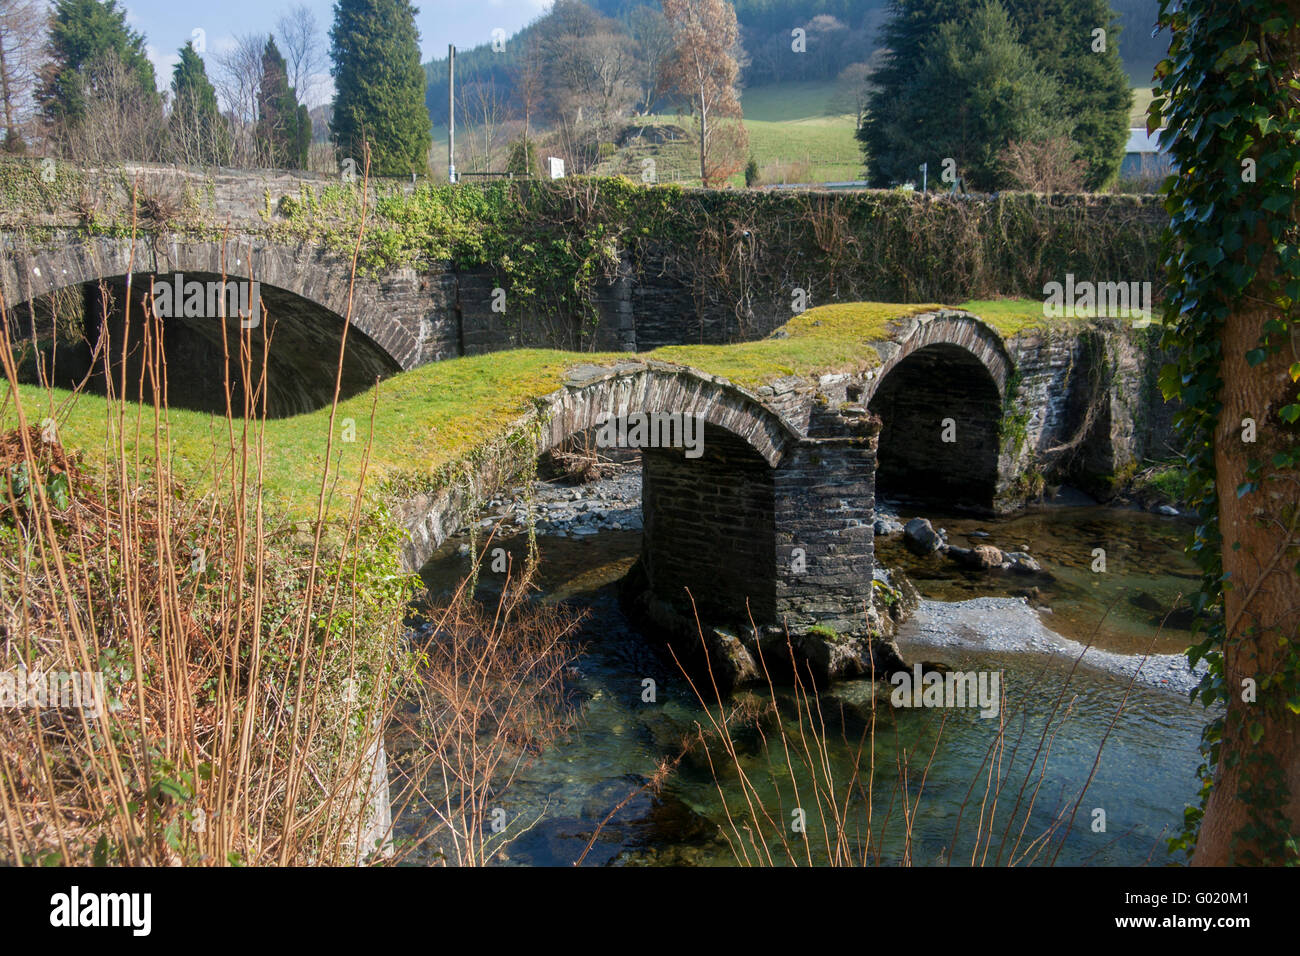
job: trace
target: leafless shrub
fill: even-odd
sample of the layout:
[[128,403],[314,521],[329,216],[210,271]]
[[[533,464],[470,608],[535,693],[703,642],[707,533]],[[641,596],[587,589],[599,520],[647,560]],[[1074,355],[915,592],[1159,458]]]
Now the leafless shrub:
[[85,98],[84,111],[75,118],[59,124],[52,132],[54,142],[63,154],[74,162],[86,165],[108,165],[124,161],[161,162],[167,137],[165,121],[159,100],[141,88],[137,77],[131,75],[124,63],[108,57],[86,67]]
[[1086,162],[1072,158],[1075,152],[1067,137],[1057,136],[1036,140],[1020,140],[1009,144],[999,155],[999,160],[1014,187],[1022,190],[1044,193],[1078,192],[1082,190],[1087,167]]

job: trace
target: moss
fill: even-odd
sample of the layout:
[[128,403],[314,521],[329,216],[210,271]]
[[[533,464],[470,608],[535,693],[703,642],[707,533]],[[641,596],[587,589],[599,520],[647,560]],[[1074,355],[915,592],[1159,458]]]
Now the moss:
[[[403,497],[440,487],[493,446],[507,438],[511,426],[542,397],[560,388],[567,370],[581,364],[627,361],[627,353],[580,353],[540,349],[522,349],[439,361],[389,378],[340,404],[334,419],[336,432],[330,452],[337,475],[326,509],[346,507],[365,467],[370,498]],[[880,363],[875,346],[899,320],[937,307],[870,302],[819,307],[797,316],[774,335],[761,341],[728,345],[673,346],[654,350],[639,357],[686,365],[753,389],[777,378],[857,371]],[[327,444],[330,408],[254,426],[250,440],[264,442],[267,471],[261,480],[267,500],[290,519],[311,518],[315,513]],[[211,473],[231,454],[226,430],[207,414],[171,409],[161,430],[178,476],[197,487],[211,485]],[[58,406],[62,439],[73,448],[104,449],[105,399],[20,385],[23,408],[36,421]],[[126,444],[147,449],[154,439],[153,408],[129,404],[124,407]],[[14,424],[15,404],[6,401],[0,420],[6,428]],[[343,430],[351,421],[356,441],[343,442]]]
[[1182,505],[1188,501],[1190,489],[1190,478],[1184,462],[1180,459],[1169,459],[1146,469],[1139,473],[1130,475],[1125,479],[1125,483],[1131,483],[1132,491],[1142,499],[1150,499]]
[[[372,494],[383,488],[412,492],[440,486],[454,465],[475,450],[505,437],[511,425],[542,397],[560,387],[568,369],[581,364],[626,361],[627,353],[579,353],[537,349],[522,349],[439,361],[389,378],[340,404],[335,417],[336,436],[331,451],[340,479],[336,492],[341,495],[357,485],[368,439],[372,439],[367,482]],[[810,375],[867,367],[880,361],[871,343],[883,336],[892,320],[931,308],[883,303],[866,303],[806,313],[785,326],[786,337],[728,346],[676,346],[649,352],[641,357],[683,364],[752,387],[789,375]],[[260,430],[269,465],[263,483],[267,496],[295,518],[314,514],[331,412],[327,409],[268,422]],[[186,480],[207,484],[213,463],[223,461],[228,453],[227,436],[207,414],[171,409],[164,429],[177,473]],[[101,398],[23,385],[19,389],[27,414],[40,419],[53,404],[64,407],[61,434],[74,447],[103,448],[105,401]],[[153,409],[126,405],[126,442],[153,442]],[[355,429],[356,441],[344,443],[340,438],[348,420]],[[0,421],[10,425],[16,410],[8,402]]]

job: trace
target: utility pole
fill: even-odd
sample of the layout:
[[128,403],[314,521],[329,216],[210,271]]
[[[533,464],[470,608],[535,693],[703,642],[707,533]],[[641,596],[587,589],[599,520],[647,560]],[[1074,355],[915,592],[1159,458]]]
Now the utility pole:
[[455,98],[455,46],[449,44],[449,56],[448,60],[449,78],[449,131],[448,154],[448,169],[449,183],[454,184],[457,180],[454,159],[455,125]]

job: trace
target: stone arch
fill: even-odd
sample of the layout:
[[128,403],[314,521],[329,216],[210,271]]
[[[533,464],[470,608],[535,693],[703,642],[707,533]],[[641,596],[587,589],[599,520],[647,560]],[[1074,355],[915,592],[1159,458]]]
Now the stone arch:
[[876,346],[882,357],[882,365],[867,373],[863,401],[869,401],[880,384],[899,363],[918,350],[934,345],[949,345],[965,351],[982,364],[997,387],[1000,398],[1006,398],[1006,390],[1015,368],[1015,364],[1000,334],[974,315],[962,311],[947,310],[934,313],[927,313],[907,319],[887,341]]
[[[106,283],[118,302],[133,289],[139,294],[149,281],[170,281],[177,273],[193,280],[257,281],[269,325],[249,335],[254,351],[269,346],[271,415],[300,413],[327,403],[332,396],[339,341],[349,306],[348,269],[335,256],[302,246],[287,246],[239,236],[223,241],[190,240],[171,236],[138,238],[133,249],[129,239],[66,234],[61,240],[32,249],[9,242],[0,262],[0,277],[11,314],[28,310],[53,291],[79,286],[91,291]],[[351,293],[351,325],[345,358],[343,394],[352,394],[393,373],[420,364],[420,347],[401,322],[391,320],[387,303],[398,294],[409,295],[409,284],[380,283],[359,276]],[[169,376],[173,382],[221,383],[223,347],[220,323],[176,319],[168,331],[180,374]],[[201,396],[214,391],[196,384],[194,402],[173,394],[173,404],[216,411],[224,408],[224,397],[206,405]],[[227,320],[227,343],[238,342],[239,322]]]
[[657,362],[627,362],[612,367],[582,366],[571,370],[562,389],[546,397],[539,412],[540,432],[538,455],[558,446],[571,437],[599,426],[605,417],[619,418],[636,413],[700,416],[706,424],[736,437],[774,468],[781,462],[789,443],[799,437],[795,427],[761,403],[757,396],[725,380],[686,367]]
[[611,367],[588,365],[570,370],[561,388],[536,400],[533,409],[516,421],[493,454],[482,456],[483,465],[433,493],[420,495],[395,504],[397,513],[411,535],[402,557],[407,568],[420,569],[446,538],[466,523],[477,503],[486,500],[512,480],[527,461],[563,444],[568,438],[599,426],[604,415],[623,417],[635,412],[699,415],[706,427],[728,435],[773,473],[802,438],[796,428],[746,390],[728,382],[687,367],[655,362],[624,362]]
[[878,494],[945,509],[991,511],[1000,481],[1000,424],[1014,365],[998,333],[970,314],[946,312],[915,317],[882,352],[885,362],[868,380],[863,397],[870,409],[882,419],[876,478]]

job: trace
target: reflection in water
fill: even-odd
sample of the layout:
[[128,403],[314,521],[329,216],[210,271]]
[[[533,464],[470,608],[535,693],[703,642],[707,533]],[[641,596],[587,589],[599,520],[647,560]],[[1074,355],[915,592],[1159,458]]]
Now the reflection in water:
[[[967,670],[1001,671],[1007,708],[1000,747],[998,720],[983,720],[970,710],[892,710],[887,687],[860,680],[837,683],[815,697],[828,731],[824,765],[842,796],[854,778],[856,754],[864,741],[858,787],[848,806],[846,831],[856,857],[870,844],[869,859],[885,864],[1051,863],[1132,865],[1168,862],[1162,839],[1175,833],[1196,790],[1197,743],[1205,712],[1169,692],[1127,685],[1125,679],[1089,670],[1070,674],[1071,660],[1028,653],[926,648],[926,659]],[[571,602],[588,612],[578,639],[586,648],[572,681],[585,710],[578,730],[523,770],[504,799],[510,818],[537,822],[508,846],[505,859],[519,864],[568,865],[578,858],[611,811],[648,781],[662,760],[681,756],[682,742],[709,718],[670,658],[632,628],[619,609],[615,585],[639,551],[640,533],[614,531],[577,538],[540,537],[542,600]],[[638,793],[601,828],[585,864],[698,865],[732,864],[766,842],[783,862],[782,842],[796,847],[798,861],[825,861],[829,848],[810,779],[797,759],[790,766],[770,723],[763,732],[738,733],[735,741],[741,767],[768,811],[757,827],[762,839],[750,842],[740,822],[747,807],[736,767],[717,762],[718,781],[699,749],[683,758],[658,794]],[[1175,526],[1099,509],[1075,509],[1002,521],[942,521],[956,544],[966,531],[987,530],[992,544],[1032,552],[1057,579],[1041,590],[1053,628],[1081,627],[1130,587],[1163,602],[1190,585]],[[926,569],[909,555],[906,562],[926,597],[955,599],[1000,592],[988,582],[939,565]],[[469,559],[452,540],[424,571],[435,597],[447,597],[469,571]],[[1150,614],[1123,600],[1133,612],[1112,613],[1107,647],[1118,650],[1146,645]],[[777,689],[781,718],[792,740],[801,738],[790,690]],[[1087,577],[1092,547],[1107,549],[1109,574]],[[501,583],[485,570],[480,575],[479,598],[491,602]],[[768,690],[739,692],[730,702],[764,707]],[[803,805],[808,843],[789,832],[795,809]],[[518,537],[504,544],[520,562],[527,545]],[[642,701],[645,679],[655,681],[656,702]],[[881,541],[882,562],[902,550]],[[1177,650],[1184,633],[1169,637],[1165,650]],[[870,801],[865,767],[876,766]],[[1094,831],[1098,808],[1105,813],[1105,831]],[[913,837],[907,845],[904,820],[911,816]],[[1089,782],[1104,737],[1104,754]],[[869,743],[874,714],[874,756]]]

